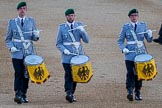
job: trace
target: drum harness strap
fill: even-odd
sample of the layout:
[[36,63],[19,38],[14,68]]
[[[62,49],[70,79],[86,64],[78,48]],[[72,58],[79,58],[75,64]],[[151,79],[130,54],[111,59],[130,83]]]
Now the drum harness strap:
[[[17,22],[18,21],[16,17],[15,20],[15,22],[19,33],[20,35],[21,40],[15,39],[13,40],[17,42],[22,42],[24,47],[25,53],[26,56],[29,52],[28,49],[31,44],[31,41],[29,40],[25,40],[23,35],[22,31],[18,25]],[[26,45],[26,43],[27,43],[27,44]]]
[[[138,54],[142,53],[141,48],[144,44],[144,42],[142,41],[138,41],[137,37],[134,31],[132,29],[131,32],[135,41],[135,44],[137,44],[138,52],[136,53],[140,53]],[[128,41],[128,43],[129,43],[129,42]]]
[[[80,42],[76,42],[76,38],[75,40],[73,33],[70,31],[68,31],[70,36],[72,40],[72,45],[74,45],[77,51],[76,54],[79,55],[79,50]],[[66,43],[65,42],[65,44],[66,44]],[[83,50],[83,49],[82,48],[82,50]]]

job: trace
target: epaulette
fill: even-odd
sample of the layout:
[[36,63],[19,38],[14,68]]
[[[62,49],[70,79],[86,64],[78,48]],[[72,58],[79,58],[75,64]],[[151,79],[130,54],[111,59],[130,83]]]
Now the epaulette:
[[78,21],[75,23],[82,24],[83,24],[83,22]]
[[130,25],[130,23],[126,23],[122,26],[126,26]]
[[83,22],[78,21],[74,23],[77,23],[78,26],[83,26],[85,24]]
[[58,26],[65,26],[66,24],[67,23],[63,23]]
[[125,28],[125,27],[129,27],[130,25],[130,23],[126,23],[122,26]]
[[27,18],[31,19],[35,19],[32,17],[27,17]]
[[142,21],[138,22],[141,24],[145,24],[146,23]]
[[15,18],[11,18],[10,21],[16,20],[15,19]]

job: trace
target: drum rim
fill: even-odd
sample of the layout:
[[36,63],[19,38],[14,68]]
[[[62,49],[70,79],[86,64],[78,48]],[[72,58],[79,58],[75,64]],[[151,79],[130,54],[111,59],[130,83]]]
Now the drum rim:
[[139,63],[143,62],[147,62],[145,61],[137,61],[135,60],[137,56],[146,55],[150,55],[152,58],[149,60],[146,61],[150,61],[155,58],[150,54],[141,54],[136,56],[135,55],[134,62],[141,62]]
[[72,63],[71,61],[73,57],[77,57],[75,56],[73,56],[70,61],[70,64],[73,65],[81,65],[86,63],[90,61],[90,57],[86,55],[76,55],[79,56],[84,56],[88,57],[88,60],[86,62],[79,64]]
[[[44,62],[43,58],[39,55],[33,54],[34,55],[29,55],[24,58],[24,64],[31,66],[39,65],[43,63]],[[30,64],[25,61],[26,57],[30,57],[28,56],[38,56],[43,60],[38,64]]]

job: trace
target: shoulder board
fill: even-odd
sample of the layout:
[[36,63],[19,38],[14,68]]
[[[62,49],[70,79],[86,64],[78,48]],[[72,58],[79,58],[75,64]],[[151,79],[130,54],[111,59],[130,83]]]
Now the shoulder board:
[[127,26],[131,23],[125,23],[124,26]]
[[11,19],[9,20],[12,21],[13,21],[17,18],[13,18]]
[[27,17],[25,18],[33,19],[33,17]]
[[67,23],[63,23],[58,26],[65,26],[66,24]]
[[83,25],[83,22],[77,21],[76,23],[80,25]]
[[142,21],[138,22],[141,24],[145,24],[146,23]]
[[31,21],[35,21],[33,17],[26,17],[27,19]]

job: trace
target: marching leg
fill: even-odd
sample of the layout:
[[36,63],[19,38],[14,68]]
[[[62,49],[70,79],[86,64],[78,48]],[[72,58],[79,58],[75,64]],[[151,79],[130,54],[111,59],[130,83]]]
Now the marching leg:
[[65,97],[68,102],[72,103],[73,101],[73,92],[72,94],[73,90],[73,81],[71,72],[71,68],[70,64],[63,63],[63,65],[65,73],[65,82],[64,86],[66,94],[66,97]]
[[126,60],[125,62],[127,70],[126,83],[127,94],[128,92],[127,97],[127,98],[129,101],[133,101],[133,91],[135,83],[134,80],[134,69],[133,71],[134,66],[134,62],[132,61],[130,61]]
[[135,100],[142,100],[141,92],[140,92],[142,85],[142,80],[138,80],[138,76],[136,74],[135,79]]

